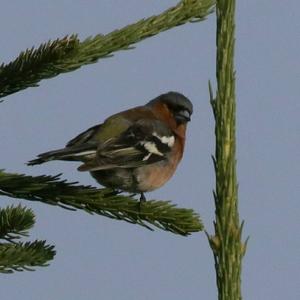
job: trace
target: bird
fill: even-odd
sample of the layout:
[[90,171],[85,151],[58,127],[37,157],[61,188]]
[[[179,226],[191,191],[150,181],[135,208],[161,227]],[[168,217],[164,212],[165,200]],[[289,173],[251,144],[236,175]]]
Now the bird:
[[27,165],[38,165],[52,160],[73,161],[78,161],[82,163],[78,168],[79,171],[88,171],[95,180],[103,186],[118,192],[127,192],[140,195],[140,202],[147,200],[144,193],[160,188],[172,177],[183,156],[185,145],[187,124],[191,119],[193,111],[193,104],[187,97],[178,92],[171,91],[160,95],[144,105],[135,107],[115,114],[109,117],[102,123],[88,129],[69,141],[64,148],[39,154],[36,159],[29,161]]

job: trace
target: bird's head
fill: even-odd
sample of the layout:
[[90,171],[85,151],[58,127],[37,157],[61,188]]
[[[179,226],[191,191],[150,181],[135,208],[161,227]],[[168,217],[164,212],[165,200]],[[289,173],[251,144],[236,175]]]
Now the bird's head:
[[161,106],[170,113],[175,120],[177,124],[178,125],[185,124],[191,120],[191,116],[193,112],[193,105],[189,99],[182,94],[177,92],[172,91],[161,95],[147,103],[147,106]]

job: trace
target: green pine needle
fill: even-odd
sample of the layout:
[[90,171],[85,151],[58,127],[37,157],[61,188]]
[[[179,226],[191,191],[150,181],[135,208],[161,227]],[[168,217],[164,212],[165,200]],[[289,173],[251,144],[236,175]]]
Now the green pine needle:
[[32,48],[22,52],[14,61],[0,66],[0,98],[30,87],[38,86],[39,81],[56,76],[62,73],[69,72],[77,69],[84,65],[94,63],[99,59],[109,57],[116,51],[132,49],[132,45],[140,41],[164,31],[183,24],[187,22],[204,20],[206,16],[212,12],[216,0],[184,0],[179,2],[177,6],[171,8],[159,15],[147,18],[105,35],[98,35],[86,39],[81,42],[76,35],[67,36],[62,39],[47,42],[36,49]]
[[28,236],[28,230],[33,227],[35,221],[35,217],[31,209],[19,205],[15,207],[11,206],[0,210],[0,239],[4,239],[10,241],[21,238],[19,236]]
[[238,189],[236,169],[236,108],[235,85],[234,57],[235,37],[235,0],[217,0],[216,12],[217,18],[217,51],[216,64],[217,90],[215,98],[213,95],[211,84],[209,84],[210,101],[212,106],[215,119],[216,150],[213,158],[216,180],[216,185],[214,193],[215,209],[215,222],[214,220],[215,233],[211,236],[207,234],[214,256],[219,300],[227,300],[231,299],[242,300],[241,289],[241,278],[242,258],[246,250],[246,243],[242,243],[242,231],[243,223],[240,224],[238,206]]
[[121,195],[113,195],[112,190],[106,189],[99,189],[89,186],[83,186],[68,182],[59,180],[59,175],[55,176],[36,176],[36,177],[7,173],[0,171],[0,195],[4,195],[10,197],[42,202],[52,205],[57,205],[67,209],[81,209],[90,213],[94,213],[114,219],[121,220],[140,225],[152,230],[149,224],[167,231],[184,236],[203,230],[203,226],[198,214],[191,209],[180,208],[168,201],[156,201],[152,200],[144,202],[140,205],[139,201],[130,197]]
[[20,243],[14,244],[8,243],[0,244],[0,273],[13,273],[13,271],[21,271],[25,270],[30,271],[34,271],[34,267],[39,266],[43,267],[48,265],[48,262],[53,259],[56,253],[53,246],[47,245],[45,241],[36,241],[32,242]]

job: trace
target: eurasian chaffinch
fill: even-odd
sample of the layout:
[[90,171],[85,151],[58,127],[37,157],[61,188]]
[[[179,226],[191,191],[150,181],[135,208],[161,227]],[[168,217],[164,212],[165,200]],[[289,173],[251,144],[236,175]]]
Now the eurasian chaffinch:
[[118,190],[141,194],[140,200],[145,200],[144,192],[155,190],[165,184],[173,175],[183,155],[185,140],[186,126],[193,112],[193,106],[189,99],[177,92],[167,92],[150,101],[146,105],[133,108],[113,115],[106,119],[103,123],[90,128],[68,142],[65,148],[40,154],[37,159],[29,161],[27,165],[34,165],[53,160],[78,161],[84,162],[78,167],[78,171],[89,171],[94,178],[103,186]]

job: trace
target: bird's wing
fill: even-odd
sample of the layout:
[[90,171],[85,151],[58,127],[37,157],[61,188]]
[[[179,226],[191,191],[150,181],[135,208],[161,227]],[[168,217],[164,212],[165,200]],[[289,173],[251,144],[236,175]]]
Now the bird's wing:
[[96,133],[100,131],[103,124],[99,124],[97,125],[92,127],[81,133],[71,140],[66,144],[66,147],[75,147],[80,146],[84,144],[92,141]]
[[132,123],[126,118],[125,118],[119,114],[109,117],[104,123],[92,127],[83,132],[68,142],[64,148],[51,151],[39,154],[37,158],[28,162],[28,165],[34,165],[43,163],[48,161],[55,160],[77,161],[81,161],[85,162],[93,160],[96,156],[98,148],[107,143],[110,139],[120,135],[127,130],[127,129]]
[[142,165],[149,164],[164,160],[166,159],[169,152],[170,152],[175,141],[175,137],[171,130],[163,123],[159,120],[147,119],[142,119],[136,122],[135,122],[119,135],[108,139],[98,146],[96,157],[86,162],[78,168],[81,171],[92,171],[116,168],[134,168]]
[[108,142],[111,138],[115,138],[115,136],[119,136],[122,132],[126,131],[128,127],[132,124],[129,120],[119,115],[114,115],[106,120],[105,122],[92,127],[81,133],[67,143],[65,149],[64,147],[65,152],[72,154],[72,157],[76,158],[76,160],[80,160],[84,161],[89,160],[95,157],[97,152],[97,149]]

